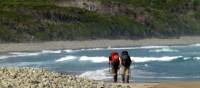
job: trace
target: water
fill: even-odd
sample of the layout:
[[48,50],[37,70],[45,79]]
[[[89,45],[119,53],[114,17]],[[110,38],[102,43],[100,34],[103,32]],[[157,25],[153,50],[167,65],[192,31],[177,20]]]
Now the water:
[[38,52],[9,52],[6,54],[0,54],[0,66],[15,67],[25,67],[46,68],[54,71],[61,72],[65,72],[71,74],[75,74],[81,77],[86,77],[90,79],[99,80],[110,81],[112,80],[112,76],[109,71],[108,58],[107,58],[112,50],[115,50],[119,52],[123,50],[128,50],[129,54],[130,54],[131,58],[134,62],[131,67],[131,81],[142,82],[150,82],[173,81],[183,81],[200,80],[200,44],[194,44],[190,45],[182,45],[160,46],[144,46],[136,47],[114,48],[109,47],[107,48],[95,48],[91,49],[63,50],[45,50]]

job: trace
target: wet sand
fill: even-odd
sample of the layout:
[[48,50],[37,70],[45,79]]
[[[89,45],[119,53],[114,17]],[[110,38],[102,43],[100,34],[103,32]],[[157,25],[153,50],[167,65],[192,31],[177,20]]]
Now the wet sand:
[[149,39],[135,40],[100,40],[96,40],[78,41],[51,41],[47,42],[33,43],[8,43],[0,44],[0,50],[1,54],[2,52],[19,51],[33,51],[48,50],[65,49],[70,49],[87,48],[96,48],[113,47],[120,47],[135,46],[160,45],[166,45],[183,44],[189,44],[200,43],[200,36],[195,36],[191,37],[187,36],[186,37],[182,37],[178,39],[159,39],[153,38]]
[[[152,87],[153,88],[200,88],[200,82],[198,81],[190,82],[192,81],[188,82],[178,82],[164,83],[160,83]],[[151,88],[151,87],[150,86],[150,88]]]
[[195,81],[181,82],[182,81],[178,82],[177,81],[175,82],[168,82],[164,83],[166,82],[162,83],[130,83],[128,84],[124,83],[120,83],[114,84],[112,85],[116,85],[129,86],[131,88],[199,88],[200,86],[200,81]]
[[115,85],[130,86],[128,87],[132,88],[153,88],[158,85],[160,84],[158,83],[128,83],[130,84],[124,83],[116,83],[118,84],[112,84]]

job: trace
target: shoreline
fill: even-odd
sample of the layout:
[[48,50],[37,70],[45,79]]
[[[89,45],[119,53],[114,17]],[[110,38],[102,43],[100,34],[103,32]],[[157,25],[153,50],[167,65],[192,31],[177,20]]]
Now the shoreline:
[[123,47],[138,46],[142,46],[159,45],[178,45],[191,44],[200,43],[200,36],[184,36],[186,37],[181,37],[178,39],[161,39],[153,38],[149,39],[133,40],[110,40],[106,39],[98,40],[93,40],[75,41],[52,41],[36,43],[4,43],[0,44],[0,53],[10,52],[23,51],[33,51],[50,50],[67,49],[72,49],[89,48],[98,48],[115,47]]
[[73,75],[65,74],[61,74],[53,71],[49,71],[45,69],[29,68],[24,68],[8,67],[10,68],[4,67],[0,67],[0,79],[1,79],[0,83],[0,87],[3,88],[14,88],[12,87],[19,88],[28,88],[26,87],[35,88],[69,88],[67,87],[74,88],[199,88],[200,84],[200,81],[190,81],[186,82],[182,81],[170,82],[148,83],[136,83],[138,82],[131,83],[133,82],[126,84],[128,83],[115,83],[103,81],[98,81],[92,80],[86,79],[88,78],[77,77]]

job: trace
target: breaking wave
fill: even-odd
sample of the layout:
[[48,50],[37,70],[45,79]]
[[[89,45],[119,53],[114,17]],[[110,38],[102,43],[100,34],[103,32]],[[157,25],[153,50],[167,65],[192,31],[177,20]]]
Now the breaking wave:
[[167,48],[160,48],[162,49],[149,50],[149,52],[154,52],[158,53],[163,52],[180,52],[178,50]]
[[85,72],[80,75],[79,76],[79,77],[83,77],[94,80],[106,80],[107,78],[107,80],[112,78],[112,76],[110,76],[108,72],[109,72],[108,69],[109,71],[108,67],[107,69],[102,69],[93,71],[89,71]]
[[62,50],[54,50],[56,51],[52,50],[44,50],[40,53],[46,54],[44,53],[53,53],[57,54],[62,52]]
[[63,52],[60,50],[54,50],[56,51],[52,50],[43,50],[40,52],[9,52],[9,54],[7,55],[0,56],[0,59],[4,59],[18,57],[24,57],[33,56],[37,56],[43,54],[58,54]]
[[142,46],[140,47],[123,47],[117,48],[113,47],[101,48],[95,48],[81,49],[69,49],[63,50],[64,52],[69,53],[74,53],[84,51],[92,51],[105,50],[124,50],[137,49],[152,49],[165,48],[170,47],[168,46]]
[[29,53],[15,52],[10,52],[11,55],[6,55],[0,56],[0,59],[5,59],[10,58],[19,57],[32,56],[36,56],[40,54],[41,53]]
[[63,57],[57,60],[56,61],[56,62],[60,62],[70,60],[76,59],[78,57],[72,56],[65,56],[67,57]]
[[108,61],[108,58],[106,57],[101,56],[103,57],[94,57],[82,56],[81,58],[80,56],[80,61],[91,61],[95,63],[99,63]]
[[[108,61],[108,57],[100,56],[93,57],[85,56],[66,56],[64,57],[63,57],[59,59],[56,60],[56,62],[60,62],[64,61],[73,60],[77,59],[78,60],[81,62],[82,61],[90,61],[94,63],[100,63],[107,62]],[[157,61],[171,61],[178,58],[180,58],[183,56],[171,56],[173,57],[167,56],[163,56],[165,57],[131,57],[131,59],[135,62],[142,62]]]

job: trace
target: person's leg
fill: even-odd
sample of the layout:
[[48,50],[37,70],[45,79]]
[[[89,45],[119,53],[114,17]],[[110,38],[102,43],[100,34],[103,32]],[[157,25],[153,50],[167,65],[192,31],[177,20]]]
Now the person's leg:
[[117,80],[117,74],[115,74],[114,77],[114,81],[116,84]]
[[129,75],[127,75],[126,78],[126,82],[129,83]]
[[125,69],[126,68],[122,67],[122,72],[123,70],[122,75],[122,82],[125,83]]
[[125,76],[126,75],[122,74],[122,82],[125,83]]
[[129,68],[125,68],[125,73],[126,83],[129,83]]
[[117,82],[117,69],[114,67],[112,67],[113,79],[114,79],[113,82]]

